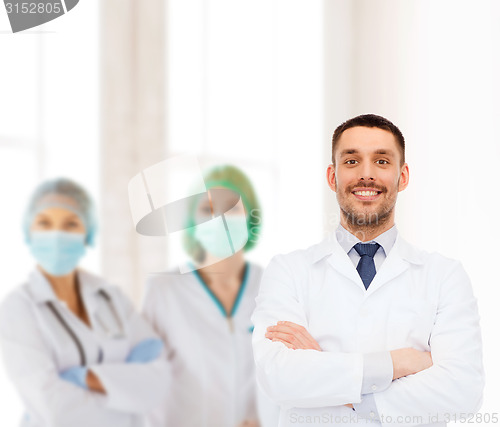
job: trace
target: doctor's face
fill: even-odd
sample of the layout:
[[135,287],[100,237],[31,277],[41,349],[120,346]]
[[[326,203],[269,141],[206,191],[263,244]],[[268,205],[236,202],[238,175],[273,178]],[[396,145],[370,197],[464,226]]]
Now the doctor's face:
[[[248,236],[246,215],[242,200],[239,194],[226,188],[217,187],[209,190],[200,200],[195,216],[196,223],[199,224],[195,229],[194,236],[198,243],[202,246],[205,251],[205,257],[204,262],[213,263],[221,259],[228,258],[237,253],[241,254],[242,249],[248,240]],[[224,222],[219,221],[224,216]]]
[[77,233],[85,233],[85,226],[80,217],[70,210],[58,207],[51,207],[43,210],[36,215],[30,228],[31,231],[63,231]]
[[240,199],[240,195],[229,189],[218,186],[208,190],[206,194],[201,197],[197,207],[195,215],[199,222],[204,219],[210,218],[222,215],[238,215],[245,216],[246,214],[242,203],[238,203]]
[[398,192],[403,190],[408,184],[409,173],[407,163],[401,165],[401,156],[400,149],[394,136],[391,132],[381,129],[358,126],[348,129],[343,132],[336,146],[335,153],[335,165],[329,165],[327,172],[327,179],[330,187],[336,194],[341,211],[342,223],[354,228],[378,228],[385,225],[393,226],[394,220],[394,209]]

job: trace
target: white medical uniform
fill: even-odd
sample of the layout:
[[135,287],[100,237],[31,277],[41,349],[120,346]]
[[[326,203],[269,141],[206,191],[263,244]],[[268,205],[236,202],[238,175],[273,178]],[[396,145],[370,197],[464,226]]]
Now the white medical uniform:
[[[456,413],[474,413],[481,406],[484,381],[481,338],[477,305],[469,279],[460,262],[435,253],[427,253],[409,244],[398,234],[392,249],[366,291],[355,267],[333,233],[322,242],[309,248],[274,257],[265,271],[252,320],[254,324],[253,345],[257,369],[257,380],[269,397],[281,405],[279,427],[369,424],[376,426],[444,425]],[[372,394],[361,395],[364,354],[388,351],[405,347],[432,352],[433,367],[393,381],[383,390],[374,389]],[[266,328],[280,321],[291,321],[304,326],[324,351],[288,349],[282,342],[273,342],[265,337]],[[376,405],[375,410],[360,414],[344,404],[361,403],[365,396],[370,396]]]
[[154,413],[150,420],[152,427],[174,426],[179,427],[236,427],[245,420],[257,420],[255,372],[251,341],[252,325],[249,318],[254,308],[262,271],[257,265],[247,263],[245,274],[231,316],[227,315],[222,306],[196,272],[183,274],[172,272],[152,275],[148,280],[143,313],[166,343],[169,360],[172,365],[172,382],[170,392],[162,408]]
[[[39,270],[35,268],[27,282],[9,294],[0,306],[0,346],[7,373],[19,392],[26,408],[26,414],[20,424],[25,427],[139,427],[144,425],[144,414],[154,408],[166,394],[169,377],[168,365],[163,358],[145,364],[124,362],[132,347],[144,339],[157,337],[150,325],[138,314],[125,296],[115,286],[109,286],[103,279],[81,270],[77,270],[81,294],[91,325],[91,329],[72,313],[63,302],[57,298],[50,284]],[[61,371],[81,365],[82,356],[75,341],[54,312],[49,307],[50,302],[75,335],[82,348],[87,365],[96,375],[106,390],[105,394],[84,389],[58,377]],[[109,303],[102,291],[110,298]]]

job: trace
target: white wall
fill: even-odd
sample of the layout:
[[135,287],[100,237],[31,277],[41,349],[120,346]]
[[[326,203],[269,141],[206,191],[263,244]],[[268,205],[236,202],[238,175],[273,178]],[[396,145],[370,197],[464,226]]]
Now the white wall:
[[[272,255],[311,244],[322,237],[322,215],[321,211],[323,174],[322,168],[323,78],[323,39],[322,26],[323,8],[321,2],[273,1],[260,0],[250,3],[223,0],[215,2],[168,0],[167,15],[167,148],[170,156],[187,152],[197,155],[203,168],[220,163],[232,163],[242,168],[251,177],[263,206],[263,220],[262,239],[256,249],[249,253],[249,258],[265,265]],[[174,264],[183,258],[182,250],[170,247],[168,264]]]

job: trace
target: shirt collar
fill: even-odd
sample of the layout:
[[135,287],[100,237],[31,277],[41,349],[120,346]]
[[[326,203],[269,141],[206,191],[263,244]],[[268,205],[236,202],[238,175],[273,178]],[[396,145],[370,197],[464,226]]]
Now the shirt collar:
[[[373,239],[364,243],[376,242],[382,247],[386,256],[387,256],[394,245],[398,232],[395,224],[392,227],[381,234],[377,236]],[[338,225],[336,232],[336,237],[338,242],[347,254],[352,250],[353,246],[362,241],[347,230],[340,224]]]
[[[402,258],[415,264],[423,264],[424,252],[407,242],[393,226],[389,231],[392,231],[387,235],[392,237],[385,242],[383,238],[380,243],[378,241],[380,236],[374,239],[381,245],[384,244],[387,251],[387,257],[390,251],[394,252],[393,256]],[[333,232],[329,232],[323,240],[309,249],[310,260],[313,264],[328,256],[347,256],[347,251],[351,249],[353,245],[359,241],[355,236],[351,235],[353,237],[352,244],[349,248],[345,249],[338,240],[337,231]],[[351,233],[346,231],[347,235]]]
[[[57,301],[58,299],[52,287],[47,279],[39,269],[35,268],[30,274],[28,284],[27,284],[29,292],[36,303],[45,303],[51,301]],[[78,268],[77,273],[82,295],[99,292],[102,288],[102,282],[98,277]]]

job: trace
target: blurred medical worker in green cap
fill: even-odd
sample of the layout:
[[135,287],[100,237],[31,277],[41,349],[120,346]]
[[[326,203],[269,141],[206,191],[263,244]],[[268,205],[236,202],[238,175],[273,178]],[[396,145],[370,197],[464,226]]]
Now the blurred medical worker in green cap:
[[164,341],[172,368],[173,376],[169,394],[163,405],[150,416],[151,427],[175,426],[182,427],[264,427],[277,425],[278,409],[257,390],[251,341],[253,328],[250,317],[254,309],[263,268],[245,260],[245,253],[257,244],[262,223],[261,208],[250,179],[239,169],[230,165],[222,165],[209,170],[204,176],[207,192],[197,197],[189,208],[184,242],[185,248],[191,259],[183,270],[189,273],[170,272],[154,275],[148,280],[143,313]]

